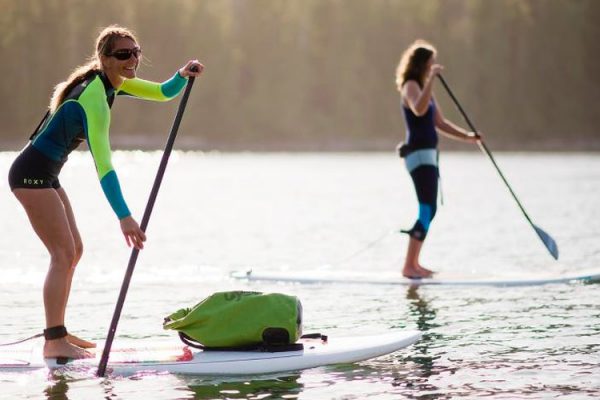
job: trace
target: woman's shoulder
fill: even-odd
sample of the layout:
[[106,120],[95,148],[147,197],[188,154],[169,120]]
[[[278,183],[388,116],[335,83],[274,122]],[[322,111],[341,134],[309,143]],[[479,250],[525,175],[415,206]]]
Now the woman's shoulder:
[[404,90],[404,88],[408,89],[411,88],[415,88],[420,90],[421,88],[420,84],[415,80],[413,79],[408,79],[402,83],[402,87]]
[[86,79],[82,84],[83,89],[83,93],[90,96],[99,97],[105,99],[109,92],[114,90],[109,82],[107,82],[107,78],[103,79],[102,74],[93,74]]
[[403,83],[400,92],[403,98],[403,104],[405,105],[406,98],[416,98],[417,95],[418,97],[421,90],[421,89],[417,81],[411,79],[404,82]]
[[422,90],[420,85],[416,80],[410,79],[402,83],[401,89],[400,91],[403,96],[412,95],[418,95],[421,91]]
[[85,111],[88,116],[92,114],[97,115],[104,115],[108,112],[109,108],[107,100],[108,95],[105,85],[100,77],[97,74],[82,84],[82,90],[80,94],[77,98],[77,102]]

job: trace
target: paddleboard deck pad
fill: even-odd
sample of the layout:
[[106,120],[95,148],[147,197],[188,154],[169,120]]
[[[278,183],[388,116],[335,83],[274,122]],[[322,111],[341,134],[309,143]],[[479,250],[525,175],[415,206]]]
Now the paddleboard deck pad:
[[[304,350],[269,353],[258,351],[205,351],[193,349],[183,345],[160,345],[144,347],[116,347],[111,351],[107,371],[110,376],[118,376],[131,375],[142,372],[163,372],[194,375],[254,375],[278,373],[336,364],[358,362],[388,354],[412,345],[422,337],[420,331],[397,331],[378,335],[350,337],[329,337],[326,342],[319,339],[303,339]],[[23,345],[0,347],[0,372],[23,372],[45,368],[54,369],[72,369],[77,371],[97,369],[102,353],[101,349],[95,351],[95,358],[71,360],[44,359],[42,355],[43,340],[38,340],[32,348]]]
[[250,270],[232,272],[230,276],[236,279],[252,281],[281,282],[311,284],[332,284],[336,283],[345,284],[401,285],[406,286],[423,286],[427,285],[436,286],[498,286],[502,287],[517,286],[530,286],[566,283],[589,283],[600,282],[600,272],[593,272],[580,275],[544,277],[532,277],[517,279],[496,278],[486,279],[467,278],[453,279],[434,278],[412,279],[402,277],[398,274],[394,275],[379,274],[375,277],[359,276],[355,274],[340,272],[335,274],[318,272],[296,273],[277,272],[269,273],[258,273]]

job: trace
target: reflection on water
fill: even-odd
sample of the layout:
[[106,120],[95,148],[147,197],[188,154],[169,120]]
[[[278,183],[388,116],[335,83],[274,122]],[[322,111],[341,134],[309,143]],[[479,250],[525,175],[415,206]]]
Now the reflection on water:
[[408,287],[406,297],[409,301],[408,305],[411,316],[415,317],[416,324],[419,330],[423,332],[423,338],[419,343],[424,343],[436,339],[435,334],[431,330],[439,327],[440,325],[434,322],[437,315],[436,310],[432,307],[427,299],[419,294],[419,285]]
[[419,294],[420,286],[411,286],[407,288],[406,297],[408,301],[408,311],[419,329],[423,334],[422,339],[413,346],[408,356],[399,356],[403,363],[415,364],[416,369],[405,375],[398,376],[394,382],[394,386],[403,389],[403,394],[410,398],[415,398],[426,399],[435,397],[423,396],[423,393],[435,393],[439,388],[431,383],[429,378],[437,373],[435,363],[436,359],[440,357],[432,354],[430,347],[434,341],[440,339],[441,335],[432,331],[440,326],[435,321],[437,312],[426,297]]
[[220,398],[235,399],[276,399],[280,398],[291,399],[297,398],[300,394],[304,385],[298,381],[301,375],[292,375],[269,379],[255,378],[249,377],[240,381],[233,380],[224,382],[187,378],[182,378],[182,381],[193,394],[195,399],[216,399]]
[[419,295],[419,286],[410,286],[407,290],[406,298],[409,300],[408,306],[410,315],[414,317],[417,327],[423,334],[422,339],[414,345],[414,350],[411,356],[407,357],[405,361],[411,361],[417,364],[422,373],[421,376],[425,379],[431,375],[434,368],[435,357],[430,354],[429,347],[434,340],[438,339],[441,335],[433,333],[432,329],[439,327],[434,321],[436,317],[436,312],[427,299]]
[[44,391],[45,396],[49,400],[68,400],[69,398],[67,394],[69,389],[69,384],[68,386],[67,379],[63,376],[54,377],[50,376],[49,385]]

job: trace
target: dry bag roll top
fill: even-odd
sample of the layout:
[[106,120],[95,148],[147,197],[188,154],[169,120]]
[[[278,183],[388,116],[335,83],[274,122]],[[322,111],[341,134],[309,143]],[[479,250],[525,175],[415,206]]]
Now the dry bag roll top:
[[260,348],[268,351],[289,350],[291,345],[295,344],[302,334],[302,307],[298,298],[280,293],[267,293],[243,291],[228,291],[215,293],[193,307],[179,310],[166,317],[163,325],[164,329],[172,329],[178,331],[183,341],[189,345],[207,350],[242,350]]

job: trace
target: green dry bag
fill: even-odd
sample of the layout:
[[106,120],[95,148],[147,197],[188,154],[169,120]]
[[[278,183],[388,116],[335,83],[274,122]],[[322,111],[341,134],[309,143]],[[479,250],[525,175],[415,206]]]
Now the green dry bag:
[[179,310],[165,318],[164,329],[178,330],[181,338],[186,344],[205,349],[234,350],[288,345],[293,344],[300,338],[302,329],[302,308],[299,299],[293,296],[276,293],[266,293],[243,291],[216,292],[193,307]]

